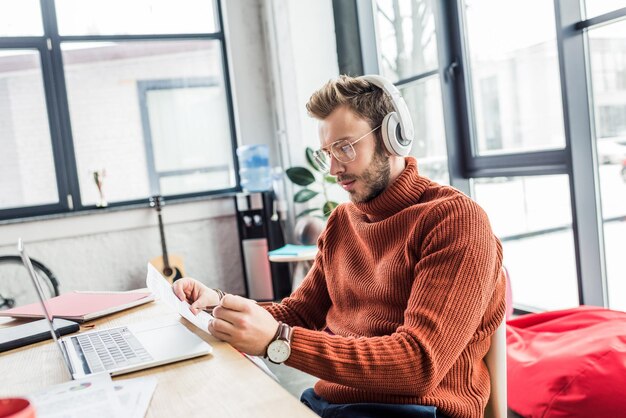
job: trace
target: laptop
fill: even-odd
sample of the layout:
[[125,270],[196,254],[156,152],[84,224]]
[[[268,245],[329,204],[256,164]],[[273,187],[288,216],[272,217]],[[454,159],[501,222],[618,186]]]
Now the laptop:
[[18,249],[24,265],[28,271],[43,309],[52,337],[59,348],[72,379],[79,379],[93,374],[106,372],[113,376],[205,355],[212,352],[212,347],[188,329],[176,319],[169,321],[156,320],[103,329],[98,329],[58,339],[53,327],[52,321],[45,304],[41,285],[20,237],[18,241]]

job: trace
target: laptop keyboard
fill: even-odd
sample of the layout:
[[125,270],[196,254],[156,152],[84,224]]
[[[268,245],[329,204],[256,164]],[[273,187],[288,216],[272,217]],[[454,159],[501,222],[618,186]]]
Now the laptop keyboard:
[[92,373],[115,369],[152,360],[152,358],[139,341],[126,326],[118,328],[95,332],[75,337],[82,350],[85,359]]

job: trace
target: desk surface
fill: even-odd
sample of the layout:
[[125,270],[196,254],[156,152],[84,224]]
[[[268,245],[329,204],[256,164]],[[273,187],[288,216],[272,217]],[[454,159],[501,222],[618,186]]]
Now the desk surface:
[[[146,417],[193,417],[197,416],[234,417],[317,417],[277,383],[232,347],[197,329],[181,317],[182,322],[196,334],[212,345],[214,353],[206,356],[115,377],[114,380],[151,375],[159,380]],[[66,381],[70,378],[56,346],[50,340],[0,354],[0,369],[2,373],[2,383],[0,387],[0,397],[25,395],[39,389]],[[153,302],[124,312],[83,324],[80,330],[92,330],[85,327],[94,324],[96,329],[111,326],[118,326],[161,317],[166,318],[179,316],[162,303]]]

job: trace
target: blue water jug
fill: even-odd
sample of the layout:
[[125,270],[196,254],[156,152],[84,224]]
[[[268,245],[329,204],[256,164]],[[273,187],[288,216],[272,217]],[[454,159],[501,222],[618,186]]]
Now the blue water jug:
[[249,192],[259,192],[271,189],[272,183],[271,171],[269,161],[269,149],[268,145],[262,144],[257,144],[253,145],[247,145],[238,147],[237,152],[239,164],[239,172],[241,181],[241,185],[243,189]]

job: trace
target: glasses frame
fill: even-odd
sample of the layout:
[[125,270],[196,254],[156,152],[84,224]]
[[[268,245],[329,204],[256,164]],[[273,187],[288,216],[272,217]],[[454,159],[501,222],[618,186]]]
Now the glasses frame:
[[[350,163],[356,159],[356,150],[354,149],[354,145],[381,127],[383,125],[379,125],[360,137],[353,141],[349,141],[345,139],[341,139],[333,142],[332,143],[313,152],[315,160],[323,171],[328,172],[330,169],[330,160],[333,158],[342,163]],[[334,146],[339,143],[344,141],[348,143],[354,155],[350,160],[344,160],[338,157],[333,150]],[[328,162],[322,160],[322,155],[326,155]]]

